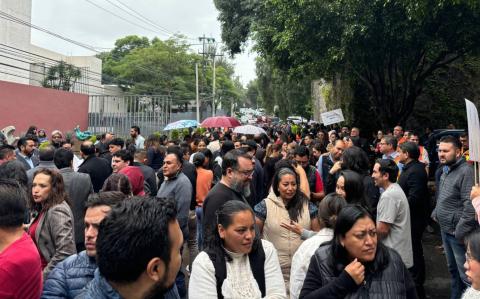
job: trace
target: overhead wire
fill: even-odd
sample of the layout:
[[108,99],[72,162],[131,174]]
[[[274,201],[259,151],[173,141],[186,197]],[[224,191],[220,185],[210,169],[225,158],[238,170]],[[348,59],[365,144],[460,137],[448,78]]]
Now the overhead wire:
[[174,35],[176,34],[172,32],[165,28],[158,25],[152,21],[151,21],[126,5],[120,1],[116,1],[118,2],[122,5],[127,8],[128,9],[126,9],[110,0],[104,0],[107,2],[116,7],[122,11],[142,22],[159,30],[169,35]]
[[[166,31],[166,32],[170,32],[173,36],[174,35],[176,34],[164,27],[159,25],[150,19],[146,17],[137,11],[127,5],[122,1],[120,0],[115,0],[129,10],[131,11],[138,16],[154,26],[162,29]],[[188,37],[188,35],[184,35],[190,40],[197,40],[196,38]],[[110,0],[105,0],[108,1]]]
[[170,35],[164,32],[157,31],[150,28],[146,27],[142,25],[131,21],[109,10],[89,0],[85,0],[85,1],[98,8],[126,22],[143,29],[151,32],[163,35],[170,36]]
[[96,48],[90,45],[84,44],[86,43],[79,42],[69,38],[40,27],[9,14],[2,11],[0,11],[0,18],[2,18],[22,25],[27,26],[58,38],[76,45],[81,47],[92,51],[98,53],[100,53],[100,51],[96,50]]
[[[46,33],[55,37],[92,51],[96,53],[103,53],[97,49],[99,48],[83,43],[84,42],[79,42],[51,31],[23,20],[7,13],[0,11],[0,18],[23,25],[40,31]],[[0,44],[0,45],[11,48],[15,50],[21,51],[29,54],[46,60],[53,61],[58,63],[60,61],[26,51],[14,48],[4,44]],[[159,73],[145,67],[137,65],[133,65],[133,66],[143,70],[152,74],[156,76],[160,76]],[[92,71],[88,69],[83,68],[84,72],[88,72],[102,76],[106,76],[111,77],[105,74]],[[76,82],[78,83],[93,86],[97,88],[103,88],[98,86],[88,84],[81,82]],[[138,14],[142,15],[127,6],[123,3],[119,1],[123,5]],[[88,0],[86,1],[100,8],[103,8],[96,5]],[[167,75],[162,75],[163,78],[170,77]],[[113,78],[115,80],[123,80],[125,79]],[[126,82],[132,84],[141,82]],[[31,59],[33,58],[27,58],[24,54],[23,58]],[[47,64],[44,60],[42,63]],[[167,91],[168,93],[172,93],[171,91]]]

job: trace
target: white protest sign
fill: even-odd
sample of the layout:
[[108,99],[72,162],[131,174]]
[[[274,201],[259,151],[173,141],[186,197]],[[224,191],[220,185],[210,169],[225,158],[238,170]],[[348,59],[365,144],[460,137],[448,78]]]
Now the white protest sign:
[[469,150],[469,156],[471,161],[480,162],[480,124],[477,110],[474,104],[470,100],[465,99],[467,114],[468,128]]
[[322,113],[321,114],[322,121],[325,126],[337,123],[342,122],[344,121],[344,117],[341,109],[337,109],[335,110],[334,110]]

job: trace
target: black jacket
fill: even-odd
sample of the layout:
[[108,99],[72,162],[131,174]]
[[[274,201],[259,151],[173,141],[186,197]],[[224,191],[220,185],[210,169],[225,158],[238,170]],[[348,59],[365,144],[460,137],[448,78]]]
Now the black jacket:
[[329,298],[359,298],[384,299],[417,298],[415,286],[409,272],[406,268],[397,252],[378,243],[376,256],[373,262],[365,265],[365,281],[359,287],[345,270],[346,265],[337,260],[331,262],[331,244],[321,245],[312,257],[303,286],[300,297],[305,299],[316,298],[328,299]]
[[412,225],[416,223],[421,224],[426,222],[428,218],[429,198],[428,185],[428,177],[425,168],[425,164],[418,161],[413,161],[404,165],[400,176],[398,182],[408,199]]
[[105,180],[109,177],[112,172],[111,164],[106,160],[93,155],[86,158],[83,163],[79,166],[78,172],[83,173],[87,173],[90,177],[93,187],[95,193],[99,192],[103,186]]

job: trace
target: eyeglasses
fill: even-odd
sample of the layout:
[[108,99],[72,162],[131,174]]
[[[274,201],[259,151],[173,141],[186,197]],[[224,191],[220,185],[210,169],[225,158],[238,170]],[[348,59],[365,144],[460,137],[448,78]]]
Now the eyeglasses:
[[234,171],[236,171],[241,174],[245,177],[249,177],[253,175],[254,171],[254,170],[255,169],[242,171],[234,169]]

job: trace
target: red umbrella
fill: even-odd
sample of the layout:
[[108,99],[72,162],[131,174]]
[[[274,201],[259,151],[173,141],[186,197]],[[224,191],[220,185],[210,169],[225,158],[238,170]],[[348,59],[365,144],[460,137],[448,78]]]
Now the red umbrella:
[[218,127],[229,128],[236,127],[241,125],[239,121],[233,117],[222,116],[219,116],[215,117],[209,117],[204,120],[201,124],[202,127],[210,128],[214,127]]

